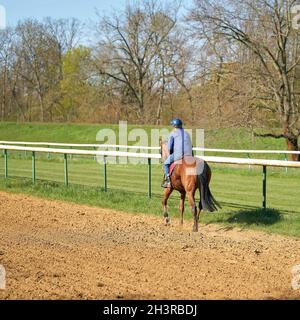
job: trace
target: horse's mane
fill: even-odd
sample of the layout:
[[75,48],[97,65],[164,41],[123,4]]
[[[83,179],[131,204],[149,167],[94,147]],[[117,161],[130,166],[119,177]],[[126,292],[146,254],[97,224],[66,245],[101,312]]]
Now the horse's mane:
[[165,141],[161,141],[160,146],[161,144],[161,151],[162,161],[166,160],[166,159],[169,155],[169,150],[168,152],[167,143],[169,142]]

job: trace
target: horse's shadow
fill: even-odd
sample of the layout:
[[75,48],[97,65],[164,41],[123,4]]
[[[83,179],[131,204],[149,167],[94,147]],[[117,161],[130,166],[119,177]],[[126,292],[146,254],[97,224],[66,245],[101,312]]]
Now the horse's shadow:
[[272,225],[283,219],[282,213],[278,210],[274,209],[247,209],[245,210],[240,210],[234,213],[228,218],[227,217],[226,222],[231,224],[254,225]]

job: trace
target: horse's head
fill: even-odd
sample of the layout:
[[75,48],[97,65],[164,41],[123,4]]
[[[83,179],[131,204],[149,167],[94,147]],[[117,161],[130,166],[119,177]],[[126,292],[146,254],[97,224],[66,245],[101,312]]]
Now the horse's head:
[[167,145],[167,141],[164,141],[160,140],[161,153],[162,161],[162,162],[166,162],[164,161],[168,158],[169,154],[168,148]]

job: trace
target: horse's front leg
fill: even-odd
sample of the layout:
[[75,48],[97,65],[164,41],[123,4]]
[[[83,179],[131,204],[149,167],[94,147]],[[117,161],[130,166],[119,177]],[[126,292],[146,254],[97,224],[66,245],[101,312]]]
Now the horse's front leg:
[[164,197],[162,202],[164,213],[164,222],[166,226],[170,225],[170,220],[168,212],[168,208],[167,203],[169,198],[172,193],[172,188],[167,188],[166,190],[165,188]]
[[184,207],[185,204],[186,192],[182,192],[181,194],[180,205],[180,224],[182,227],[183,223]]
[[188,198],[189,204],[192,212],[193,218],[194,216],[194,221],[193,232],[198,232],[198,227],[199,221],[197,211],[197,207],[195,201],[195,192],[189,192],[188,194]]

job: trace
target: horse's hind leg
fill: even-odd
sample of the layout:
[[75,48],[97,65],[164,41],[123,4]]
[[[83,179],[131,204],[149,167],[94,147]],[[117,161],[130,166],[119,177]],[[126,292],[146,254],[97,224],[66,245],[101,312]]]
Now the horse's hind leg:
[[181,194],[180,205],[180,224],[182,227],[183,223],[184,207],[185,204],[186,192],[182,192]]
[[198,225],[199,221],[198,217],[197,208],[195,201],[194,194],[195,196],[195,192],[191,192],[189,193],[188,194],[188,199],[190,207],[191,208],[192,214],[194,218],[194,223],[193,230],[194,232],[198,232]]
[[162,202],[164,213],[164,222],[166,226],[170,225],[170,219],[169,217],[167,203],[170,196],[173,190],[171,188],[167,188],[166,190],[165,188],[164,197]]
[[198,219],[199,222],[200,220],[200,214],[203,209],[201,201],[201,200],[200,198],[199,206]]

